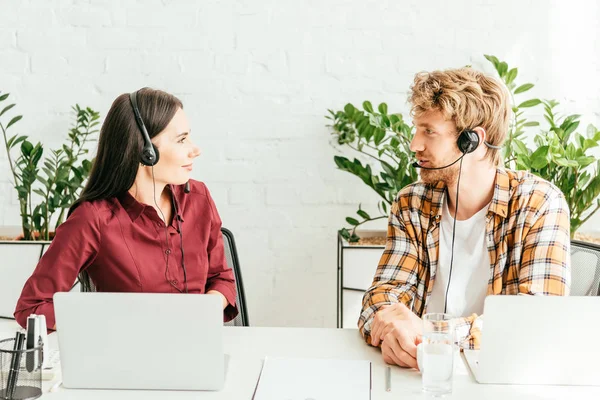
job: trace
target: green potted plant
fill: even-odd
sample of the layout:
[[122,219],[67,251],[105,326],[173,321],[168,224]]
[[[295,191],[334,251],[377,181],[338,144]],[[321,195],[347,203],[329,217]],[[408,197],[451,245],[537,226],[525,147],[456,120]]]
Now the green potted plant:
[[[552,100],[529,99],[516,105],[515,96],[531,89],[534,85],[529,83],[517,86],[514,81],[518,74],[517,68],[509,69],[508,65],[495,57],[485,55],[486,59],[492,63],[499,76],[508,87],[512,97],[513,111],[513,118],[505,148],[505,163],[508,168],[527,170],[555,184],[564,194],[569,205],[571,216],[571,238],[580,237],[577,233],[581,226],[593,216],[600,208],[600,158],[594,155],[590,150],[600,145],[600,131],[591,124],[587,126],[585,135],[577,132],[581,116],[577,114],[562,116],[556,110],[559,102]],[[527,145],[525,136],[526,128],[540,126],[539,121],[530,121],[524,115],[524,107],[543,107],[546,126],[535,133],[532,147]]]
[[4,228],[5,235],[0,242],[0,256],[3,260],[0,275],[10,279],[3,279],[3,284],[0,290],[0,316],[11,317],[16,300],[25,281],[29,276],[49,244],[56,227],[64,221],[68,208],[77,198],[91,170],[92,161],[86,158],[89,143],[96,140],[99,122],[99,113],[89,108],[81,108],[78,104],[73,107],[75,121],[69,131],[66,143],[58,150],[50,150],[50,154],[43,159],[44,148],[41,142],[33,144],[26,135],[12,134],[15,125],[22,119],[21,115],[8,117],[15,104],[8,104],[9,93],[0,93],[0,129],[2,133],[13,186],[19,200],[21,223],[20,229],[12,235],[6,235],[10,228]]
[[350,173],[358,177],[368,186],[379,195],[378,214],[372,216],[359,205],[357,212],[357,217],[351,216],[347,217],[346,221],[352,228],[341,228],[339,232],[343,238],[352,243],[358,242],[360,238],[357,233],[357,228],[368,222],[388,218],[388,210],[400,190],[405,186],[416,181],[418,177],[416,170],[410,167],[411,162],[411,152],[409,147],[413,134],[413,130],[411,126],[405,123],[402,114],[388,114],[388,108],[386,103],[379,104],[378,109],[379,113],[375,112],[370,101],[364,101],[362,110],[349,103],[341,111],[328,110],[327,118],[332,121],[331,128],[337,145],[347,147],[357,154],[359,158],[349,159],[343,156],[334,156],[334,161],[339,169]]
[[[508,64],[492,56],[484,56],[494,66],[499,76],[509,89],[513,106],[513,117],[504,147],[504,160],[507,168],[527,170],[553,183],[563,191],[571,212],[571,237],[575,236],[580,226],[600,209],[600,159],[589,151],[600,144],[600,131],[593,125],[588,125],[585,136],[576,131],[580,123],[580,115],[561,116],[556,110],[559,103],[553,100],[542,100],[535,98],[516,102],[517,97],[535,86],[530,83],[517,85],[515,81],[518,75],[518,68],[509,68]],[[413,128],[405,123],[401,114],[388,114],[386,103],[380,104],[376,112],[369,101],[365,101],[361,110],[348,103],[341,111],[330,111],[326,118],[332,120],[331,131],[340,147],[350,148],[364,160],[369,160],[371,164],[361,162],[357,157],[352,161],[342,156],[333,156],[337,167],[358,177],[381,197],[378,214],[374,216],[359,208],[356,216],[347,217],[346,222],[351,226],[340,229],[339,234],[350,243],[359,242],[357,228],[366,223],[381,218],[387,218],[387,210],[401,188],[417,180],[416,171],[409,167],[411,153],[408,146],[412,137]],[[544,107],[545,127],[540,128],[540,123],[529,119],[524,115],[527,108]]]

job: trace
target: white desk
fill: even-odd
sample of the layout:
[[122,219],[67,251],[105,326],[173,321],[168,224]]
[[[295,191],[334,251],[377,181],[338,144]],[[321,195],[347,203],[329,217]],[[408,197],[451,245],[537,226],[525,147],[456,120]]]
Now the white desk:
[[[302,357],[348,359],[366,359],[372,361],[372,399],[421,399],[426,397],[421,391],[421,377],[419,372],[392,366],[392,392],[385,392],[385,364],[378,349],[365,345],[357,330],[341,329],[283,328],[258,328],[224,327],[224,340],[225,350],[230,357],[225,389],[219,392],[132,391],[76,390],[61,388],[55,393],[47,393],[54,382],[43,382],[44,399],[118,399],[225,399],[229,400],[246,399],[250,400],[255,389],[264,356]],[[453,395],[445,398],[466,400],[523,399],[600,399],[600,387],[546,386],[482,385],[476,383],[470,375],[461,357],[457,354]],[[14,321],[0,319],[0,338],[12,337],[18,326]],[[51,348],[57,348],[56,335],[50,335],[50,344]]]

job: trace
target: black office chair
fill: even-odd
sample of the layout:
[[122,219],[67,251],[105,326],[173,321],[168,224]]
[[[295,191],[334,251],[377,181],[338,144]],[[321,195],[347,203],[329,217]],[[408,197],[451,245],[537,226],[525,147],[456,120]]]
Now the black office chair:
[[[227,326],[249,326],[249,322],[245,295],[238,256],[234,238],[232,232],[225,228],[221,229],[223,238],[225,255],[226,257],[227,265],[233,270],[236,283],[237,292],[236,303],[239,313],[236,318],[226,323]],[[78,275],[78,284],[79,282],[81,292],[95,292],[96,290],[94,285],[88,273],[84,271]]]
[[572,274],[570,295],[575,296],[600,296],[600,246],[592,243],[575,240],[571,240],[571,266]]
[[224,247],[227,264],[234,272],[236,283],[237,292],[236,303],[239,313],[234,320],[228,322],[224,325],[237,326],[249,326],[249,322],[244,288],[241,274],[240,265],[235,242],[232,232],[225,228],[220,228],[223,236]]

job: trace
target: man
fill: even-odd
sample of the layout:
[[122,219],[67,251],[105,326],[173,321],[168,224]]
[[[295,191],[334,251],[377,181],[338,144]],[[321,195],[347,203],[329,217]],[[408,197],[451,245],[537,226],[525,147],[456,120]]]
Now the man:
[[507,134],[511,110],[508,91],[501,83],[471,68],[416,74],[410,97],[416,131],[410,147],[417,159],[421,180],[402,189],[392,206],[388,224],[387,243],[371,287],[365,294],[358,327],[368,344],[381,347],[383,358],[387,363],[416,368],[416,346],[421,340],[421,315],[433,312],[447,312],[455,317],[457,343],[462,347],[478,349],[482,325],[483,302],[487,295],[568,295],[570,280],[570,229],[569,210],[563,195],[554,185],[526,171],[512,171],[501,168],[501,146]]

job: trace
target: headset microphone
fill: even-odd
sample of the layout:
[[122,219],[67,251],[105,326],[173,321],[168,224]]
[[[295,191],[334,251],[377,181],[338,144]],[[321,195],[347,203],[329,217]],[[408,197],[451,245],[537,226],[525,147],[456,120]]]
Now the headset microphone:
[[453,165],[462,159],[466,154],[462,154],[459,158],[450,164],[447,165],[442,167],[424,167],[418,164],[418,162],[415,162],[411,164],[412,167],[427,170],[438,170],[447,168]]

